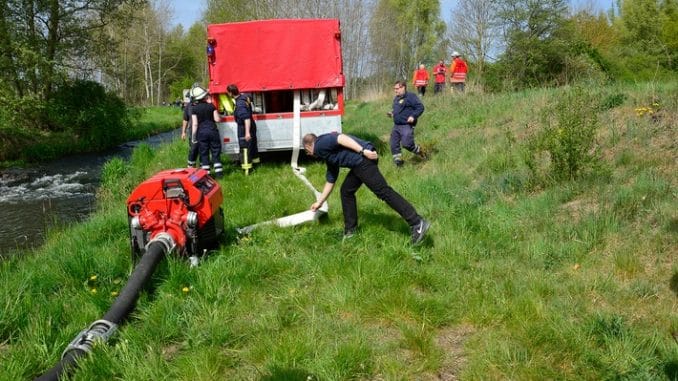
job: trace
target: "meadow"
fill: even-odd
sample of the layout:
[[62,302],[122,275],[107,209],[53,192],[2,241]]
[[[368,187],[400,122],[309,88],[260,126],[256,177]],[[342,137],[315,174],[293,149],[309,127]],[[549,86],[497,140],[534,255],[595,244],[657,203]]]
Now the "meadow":
[[[263,227],[246,236],[235,235],[235,228],[302,211],[312,204],[314,198],[292,173],[287,159],[272,155],[248,177],[233,165],[221,180],[227,233],[222,246],[193,269],[184,258],[170,257],[163,262],[132,316],[107,345],[99,345],[72,376],[71,380],[596,380],[607,379],[678,380],[678,154],[678,82],[531,90],[514,93],[425,96],[426,110],[416,129],[416,138],[431,154],[426,162],[407,154],[401,170],[392,165],[388,147],[390,98],[347,103],[343,131],[377,144],[381,169],[388,182],[433,223],[429,237],[417,248],[409,244],[409,229],[399,216],[365,188],[358,191],[359,234],[343,241],[339,191],[331,195],[329,215],[317,223],[287,228]],[[158,171],[185,164],[186,142],[177,141],[156,150],[141,145],[128,163],[117,158],[105,165],[97,212],[87,222],[53,231],[43,247],[0,262],[0,380],[32,379],[54,365],[70,340],[108,309],[131,270],[125,199],[137,184]],[[326,166],[307,158],[302,163],[311,182],[321,189]]]

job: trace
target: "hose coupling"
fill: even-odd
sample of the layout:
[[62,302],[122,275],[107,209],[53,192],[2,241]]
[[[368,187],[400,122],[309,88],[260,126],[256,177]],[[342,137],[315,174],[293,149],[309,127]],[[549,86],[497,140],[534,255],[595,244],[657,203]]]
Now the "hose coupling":
[[187,226],[193,228],[197,227],[198,221],[198,215],[197,213],[193,211],[189,211],[187,214],[186,222]]
[[165,248],[165,253],[168,254],[174,250],[176,246],[174,239],[170,234],[165,232],[161,232],[156,235],[150,240],[146,246],[146,251],[152,243],[157,242],[161,243]]
[[110,337],[114,334],[118,327],[115,323],[105,320],[97,320],[90,325],[89,328],[82,331],[76,336],[66,348],[62,354],[61,358],[64,359],[70,351],[80,351],[90,353],[96,341],[100,341],[107,342]]

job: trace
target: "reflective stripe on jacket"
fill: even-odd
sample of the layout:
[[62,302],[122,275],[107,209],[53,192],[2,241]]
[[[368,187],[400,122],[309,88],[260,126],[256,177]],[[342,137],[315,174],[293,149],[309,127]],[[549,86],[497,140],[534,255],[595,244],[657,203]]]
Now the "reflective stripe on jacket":
[[414,72],[413,80],[413,84],[417,87],[422,86],[426,86],[428,82],[429,78],[428,70],[424,69],[419,69]]
[[458,57],[454,59],[450,68],[451,76],[451,82],[465,82],[466,77],[468,69],[467,64],[460,58]]

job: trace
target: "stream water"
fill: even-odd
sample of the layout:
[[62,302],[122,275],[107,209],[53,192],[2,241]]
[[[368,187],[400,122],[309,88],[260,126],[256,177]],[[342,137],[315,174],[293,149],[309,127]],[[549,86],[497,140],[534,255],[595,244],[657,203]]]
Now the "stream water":
[[124,144],[111,151],[95,155],[89,154],[71,156],[28,168],[10,169],[0,172],[0,256],[6,256],[18,251],[42,245],[49,230],[71,223],[82,221],[88,217],[96,207],[95,193],[100,181],[101,169],[106,162],[115,157],[128,158],[135,146],[145,143],[153,147],[180,137],[180,130],[174,130],[145,139]]

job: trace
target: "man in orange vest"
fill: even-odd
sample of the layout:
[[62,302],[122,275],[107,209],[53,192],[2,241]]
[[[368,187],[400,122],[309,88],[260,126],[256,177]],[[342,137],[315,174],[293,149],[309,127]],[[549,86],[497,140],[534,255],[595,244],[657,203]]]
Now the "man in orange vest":
[[450,79],[451,86],[453,91],[458,91],[463,93],[465,89],[465,82],[468,69],[466,62],[460,58],[460,54],[455,50],[452,54],[453,60],[450,69],[451,76]]
[[434,94],[437,94],[443,91],[445,87],[447,67],[445,65],[443,60],[440,60],[438,64],[434,67],[433,72],[435,79],[434,90]]
[[414,72],[413,79],[413,84],[417,89],[418,94],[421,96],[425,96],[426,88],[428,83],[429,77],[428,71],[426,69],[424,64],[420,64],[419,69]]

